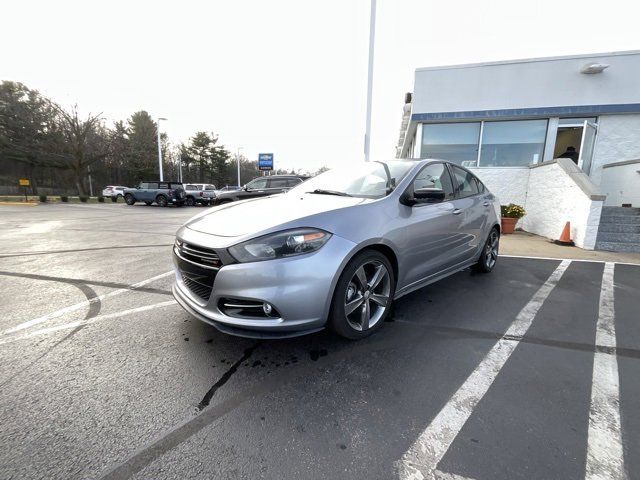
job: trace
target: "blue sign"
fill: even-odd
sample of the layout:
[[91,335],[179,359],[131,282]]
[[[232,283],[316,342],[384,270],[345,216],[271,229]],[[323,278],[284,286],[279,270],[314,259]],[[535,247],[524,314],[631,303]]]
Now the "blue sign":
[[259,170],[273,170],[273,154],[271,153],[260,153],[258,157],[258,162]]

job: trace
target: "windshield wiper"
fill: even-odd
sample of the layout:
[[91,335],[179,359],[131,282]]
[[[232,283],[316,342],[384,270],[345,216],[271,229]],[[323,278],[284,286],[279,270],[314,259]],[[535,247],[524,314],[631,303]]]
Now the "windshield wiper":
[[339,191],[331,190],[319,189],[315,189],[315,190],[307,192],[306,193],[330,195],[342,196],[351,197],[351,195],[347,193]]

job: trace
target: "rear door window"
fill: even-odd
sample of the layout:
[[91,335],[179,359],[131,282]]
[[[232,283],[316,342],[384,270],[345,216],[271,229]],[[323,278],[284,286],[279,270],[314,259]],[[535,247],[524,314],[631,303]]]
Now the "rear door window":
[[301,179],[297,178],[288,178],[287,181],[288,187],[293,187],[301,183],[302,182]]
[[158,189],[158,183],[156,182],[151,182],[147,183],[147,189]]
[[198,187],[195,185],[189,184],[187,185],[186,185],[185,189],[188,190],[198,190]]
[[269,188],[287,188],[289,187],[288,180],[286,179],[270,179],[269,182]]
[[478,183],[473,174],[453,165],[450,165],[454,179],[454,181],[456,192],[458,198],[465,198],[479,193]]

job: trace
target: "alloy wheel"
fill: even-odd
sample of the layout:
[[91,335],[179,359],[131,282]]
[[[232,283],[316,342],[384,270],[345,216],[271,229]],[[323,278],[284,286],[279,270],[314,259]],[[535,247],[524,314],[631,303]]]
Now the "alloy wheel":
[[357,331],[366,331],[378,323],[383,316],[390,303],[391,283],[391,277],[385,265],[378,261],[374,260],[363,263],[357,268],[346,289],[344,301],[344,309],[347,321],[352,328]]
[[497,260],[499,247],[499,237],[497,232],[494,228],[491,233],[485,247],[485,264],[488,270],[491,270],[495,265]]

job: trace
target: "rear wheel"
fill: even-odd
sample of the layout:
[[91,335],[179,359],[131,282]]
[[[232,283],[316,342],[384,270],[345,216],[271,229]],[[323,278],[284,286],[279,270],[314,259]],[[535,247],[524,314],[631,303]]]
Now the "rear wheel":
[[161,207],[166,207],[168,203],[167,198],[163,195],[158,195],[156,198],[156,203]]
[[359,339],[368,336],[381,327],[391,308],[392,301],[395,291],[395,281],[393,269],[387,257],[378,251],[368,250],[357,255],[348,263],[340,277],[333,296],[329,322],[333,330],[341,336],[351,339]]
[[189,206],[193,206],[195,205],[195,201],[193,197],[187,197],[186,201],[186,205]]
[[497,262],[499,247],[499,234],[497,229],[493,227],[486,241],[479,259],[475,267],[476,270],[483,273],[488,273],[492,271]]
[[135,199],[132,194],[126,194],[124,198],[127,205],[134,205],[135,203]]

